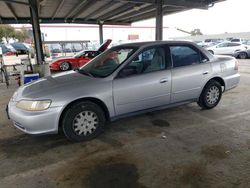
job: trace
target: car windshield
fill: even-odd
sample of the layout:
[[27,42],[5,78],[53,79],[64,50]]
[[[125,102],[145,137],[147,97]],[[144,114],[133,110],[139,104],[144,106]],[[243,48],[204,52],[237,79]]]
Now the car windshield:
[[79,69],[79,72],[87,75],[91,75],[94,77],[106,77],[113,73],[117,68],[133,54],[136,50],[135,48],[123,47],[116,47],[106,51],[95,58],[85,65]]
[[85,54],[85,51],[81,51],[77,53],[73,56],[76,58],[78,58]]

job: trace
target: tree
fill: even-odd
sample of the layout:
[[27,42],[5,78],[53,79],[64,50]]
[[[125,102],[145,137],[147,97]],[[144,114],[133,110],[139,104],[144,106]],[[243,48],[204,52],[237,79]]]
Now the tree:
[[8,25],[1,25],[0,28],[0,37],[2,42],[2,39],[5,39],[8,44],[10,39],[15,37],[15,30],[12,26]]
[[15,28],[9,25],[0,25],[0,42],[2,42],[4,38],[4,41],[5,39],[8,44],[9,42],[9,41],[12,37],[12,39],[16,39],[20,41],[21,42],[23,42],[27,37],[28,39],[28,33],[26,29],[24,28],[23,28],[20,30],[15,30]]
[[194,30],[190,32],[192,36],[203,35],[203,34],[200,29],[194,29]]
[[24,28],[20,29],[22,30],[17,30],[16,29],[14,38],[18,40],[20,42],[24,42],[26,38],[27,40],[28,36],[28,31]]

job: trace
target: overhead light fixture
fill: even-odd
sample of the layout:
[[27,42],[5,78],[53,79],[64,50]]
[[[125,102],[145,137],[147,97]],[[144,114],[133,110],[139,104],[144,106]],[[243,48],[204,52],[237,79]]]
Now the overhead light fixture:
[[139,11],[140,9],[140,7],[138,6],[136,6],[132,8],[136,11]]

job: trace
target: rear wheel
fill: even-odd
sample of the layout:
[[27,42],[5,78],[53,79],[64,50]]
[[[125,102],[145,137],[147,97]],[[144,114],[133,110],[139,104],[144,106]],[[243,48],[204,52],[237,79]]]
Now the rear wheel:
[[246,59],[247,57],[247,53],[243,52],[241,52],[238,57],[241,59]]
[[83,101],[76,104],[75,104],[68,109],[62,118],[62,125],[63,131],[65,135],[69,140],[76,141],[85,141],[90,140],[96,137],[104,130],[105,120],[105,116],[103,111],[99,106],[94,103],[87,101]]
[[62,71],[66,71],[71,69],[69,68],[71,68],[69,63],[67,62],[62,62],[59,67],[60,67],[61,72]]
[[210,80],[212,81],[209,81],[203,90],[202,94],[200,96],[198,103],[198,105],[204,109],[211,109],[218,105],[219,102],[221,98],[222,94],[222,87],[220,83],[214,80]]

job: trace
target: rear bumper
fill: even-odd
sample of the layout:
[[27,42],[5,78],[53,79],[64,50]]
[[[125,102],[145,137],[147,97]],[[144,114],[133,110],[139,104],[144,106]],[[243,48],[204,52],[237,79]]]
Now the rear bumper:
[[225,84],[225,91],[229,90],[235,87],[239,84],[240,80],[240,74],[238,73],[233,75],[232,75],[224,78]]
[[14,102],[10,102],[7,108],[6,108],[8,116],[12,120],[15,127],[26,133],[31,134],[56,134],[58,131],[58,125],[60,113],[62,109],[61,107],[53,107],[43,111],[35,112],[25,111],[18,108],[16,108],[16,103]]

